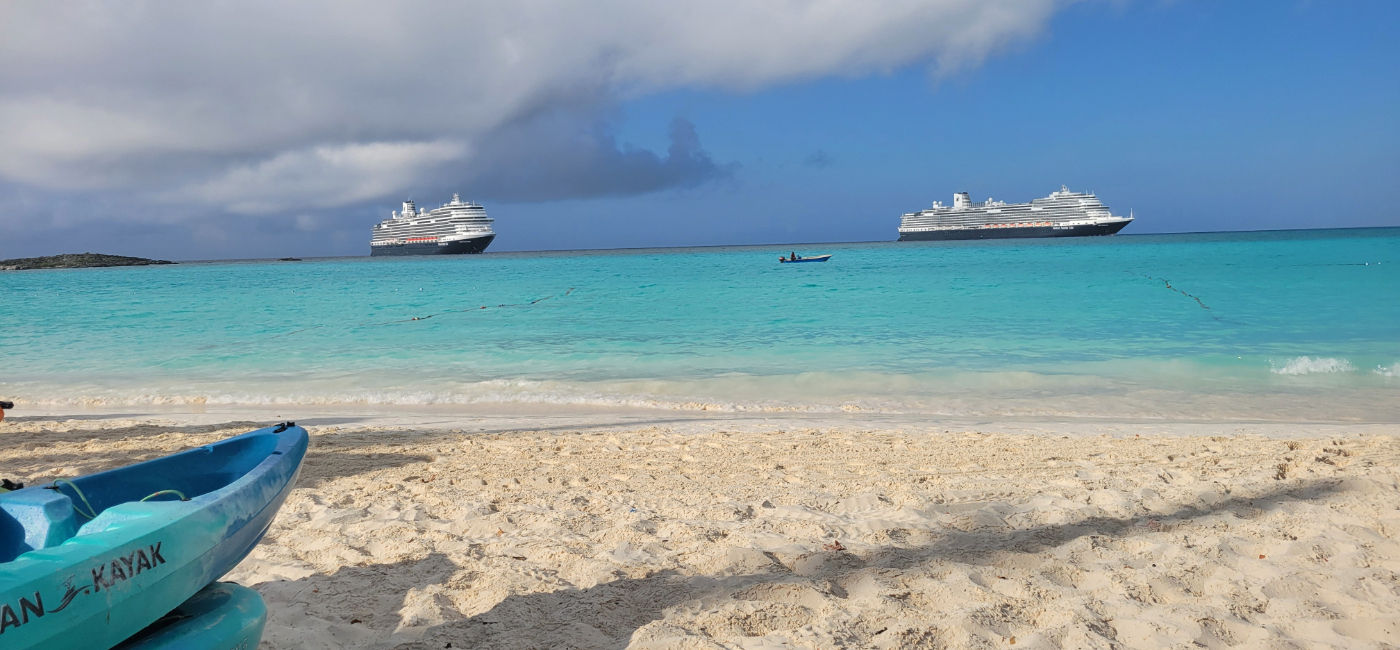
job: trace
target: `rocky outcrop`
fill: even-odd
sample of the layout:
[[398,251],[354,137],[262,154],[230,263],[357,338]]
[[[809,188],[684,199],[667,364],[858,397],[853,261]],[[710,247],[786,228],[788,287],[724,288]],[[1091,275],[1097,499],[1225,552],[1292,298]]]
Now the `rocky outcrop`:
[[65,254],[42,257],[0,260],[0,270],[17,270],[130,266],[161,264],[172,264],[176,262],[143,258],[91,253]]

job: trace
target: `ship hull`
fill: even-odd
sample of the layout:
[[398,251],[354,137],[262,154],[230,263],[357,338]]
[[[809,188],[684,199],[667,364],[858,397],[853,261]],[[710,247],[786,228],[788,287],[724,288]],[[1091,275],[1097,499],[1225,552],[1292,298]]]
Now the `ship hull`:
[[901,232],[898,241],[939,241],[988,239],[1102,236],[1115,234],[1131,221],[1125,221],[1103,224],[1067,226],[1004,227],[996,228],[973,228],[924,231]]
[[371,251],[371,256],[401,256],[424,255],[465,254],[476,254],[481,253],[494,241],[495,234],[487,236],[444,243],[433,242],[410,243],[394,245],[372,246]]

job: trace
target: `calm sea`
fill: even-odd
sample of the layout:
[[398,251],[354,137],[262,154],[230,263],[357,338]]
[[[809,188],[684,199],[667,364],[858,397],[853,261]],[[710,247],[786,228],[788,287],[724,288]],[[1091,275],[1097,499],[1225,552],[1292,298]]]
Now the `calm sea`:
[[184,263],[176,266],[17,272],[0,274],[0,398],[61,409],[176,405],[317,404],[397,405],[572,404],[750,411],[866,412],[963,416],[1142,417],[1400,421],[1400,228],[977,242],[805,245],[797,253],[834,255],[827,264],[777,264],[792,246],[493,254],[474,256]]

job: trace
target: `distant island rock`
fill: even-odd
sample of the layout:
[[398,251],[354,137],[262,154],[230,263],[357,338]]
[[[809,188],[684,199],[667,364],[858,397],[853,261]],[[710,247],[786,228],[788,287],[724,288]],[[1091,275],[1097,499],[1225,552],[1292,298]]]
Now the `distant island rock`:
[[135,257],[88,253],[65,254],[41,257],[0,260],[0,270],[19,270],[129,266],[173,264],[176,262]]

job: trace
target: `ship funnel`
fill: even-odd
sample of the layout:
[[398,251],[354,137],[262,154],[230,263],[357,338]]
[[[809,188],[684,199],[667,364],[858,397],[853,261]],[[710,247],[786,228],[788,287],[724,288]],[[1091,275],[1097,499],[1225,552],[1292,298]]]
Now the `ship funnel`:
[[966,209],[971,207],[970,197],[968,192],[958,192],[954,194],[954,200],[953,209]]
[[402,214],[406,216],[412,216],[416,214],[416,209],[415,204],[413,200],[403,201],[402,208]]

